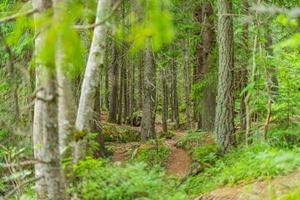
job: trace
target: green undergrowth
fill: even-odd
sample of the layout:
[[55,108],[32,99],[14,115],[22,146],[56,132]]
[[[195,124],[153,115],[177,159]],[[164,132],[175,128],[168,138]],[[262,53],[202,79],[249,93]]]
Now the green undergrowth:
[[196,147],[194,152],[195,160],[204,163],[208,163],[201,173],[195,176],[189,177],[183,186],[189,194],[201,194],[225,185],[233,185],[238,184],[242,181],[247,182],[253,181],[254,179],[265,178],[288,173],[300,167],[300,148],[288,149],[282,149],[265,144],[257,144],[248,147],[242,146],[236,149],[234,149],[223,157],[217,155],[215,146],[208,145],[201,147]]
[[181,189],[176,188],[177,181],[166,177],[163,169],[158,166],[155,166],[149,169],[146,164],[141,162],[129,163],[124,166],[116,165],[104,160],[96,160],[88,157],[86,160],[82,161],[75,167],[74,172],[77,179],[76,183],[71,187],[70,191],[72,194],[76,194],[79,199],[83,199],[90,200],[94,199],[123,200],[139,199],[160,200],[182,200],[187,199],[186,193]]
[[102,126],[102,133],[106,142],[129,142],[140,141],[141,135],[140,137],[140,132],[136,130],[129,126],[118,126],[114,124],[106,123],[105,122]]
[[276,200],[296,200],[300,199],[300,187],[297,188],[286,194],[280,197],[273,199]]
[[146,163],[148,167],[153,167],[157,165],[163,167],[166,165],[170,153],[170,149],[166,144],[165,146],[164,140],[160,140],[154,141],[156,140],[151,140],[144,144],[140,145],[139,147],[133,150],[132,154],[132,158],[131,162],[142,162]]
[[199,146],[204,143],[204,141],[206,134],[204,132],[200,132],[196,131],[197,132],[190,131],[181,137],[177,143],[176,146],[184,149],[189,151],[193,149],[193,147],[195,147]]

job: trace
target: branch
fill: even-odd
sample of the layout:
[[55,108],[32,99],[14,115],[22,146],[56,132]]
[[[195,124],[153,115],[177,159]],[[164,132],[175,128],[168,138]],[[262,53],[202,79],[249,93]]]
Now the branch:
[[79,30],[92,29],[98,26],[101,26],[102,25],[108,20],[112,17],[115,12],[120,6],[123,0],[119,0],[118,2],[113,5],[111,13],[105,18],[101,21],[97,23],[85,25],[75,25],[74,28]]
[[1,19],[0,20],[0,24],[8,22],[15,20],[20,17],[27,16],[29,16],[39,11],[36,9],[32,9],[25,12],[19,13],[18,13],[5,17]]
[[41,177],[32,178],[27,180],[27,181],[24,182],[19,185],[12,190],[7,193],[2,199],[0,196],[0,200],[8,200],[10,196],[11,196],[18,190],[26,185],[31,183],[34,182],[35,182],[41,179],[42,177],[43,179],[42,175]]
[[19,162],[21,163],[16,163],[6,164],[0,163],[0,167],[4,168],[17,167],[22,167],[24,166],[37,164],[40,163],[44,164],[48,163],[43,161],[37,160],[26,160],[28,161]]
[[272,15],[283,14],[284,14],[293,18],[296,17],[300,17],[300,8],[298,7],[292,8],[290,9],[282,8],[274,6],[268,6],[259,5],[255,6],[251,9],[257,11],[259,13],[267,13]]

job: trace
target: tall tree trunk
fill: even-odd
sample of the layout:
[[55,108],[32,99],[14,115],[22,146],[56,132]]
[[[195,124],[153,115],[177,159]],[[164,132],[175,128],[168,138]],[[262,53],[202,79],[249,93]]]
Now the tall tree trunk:
[[118,90],[119,74],[118,55],[118,49],[117,45],[116,40],[117,39],[113,38],[112,47],[112,64],[110,72],[111,87],[110,94],[109,114],[109,118],[108,121],[112,123],[116,123],[117,121],[117,116],[118,98]]
[[139,59],[139,75],[138,73],[139,79],[139,92],[138,90],[139,98],[139,110],[142,110],[143,106],[143,97],[144,81],[144,55],[142,54],[140,54]]
[[147,42],[147,47],[145,51],[145,59],[144,80],[144,91],[143,112],[141,128],[142,132],[141,133],[141,141],[144,142],[149,139],[151,138],[155,138],[156,137],[155,128],[155,112],[156,90],[156,69],[154,61],[154,57],[152,49],[152,44],[150,39],[148,39]]
[[105,67],[105,106],[108,111],[109,109],[109,78],[108,61],[107,64]]
[[[203,47],[202,51],[203,55],[202,59],[203,63],[203,76],[207,75],[211,77],[214,69],[213,68],[214,64],[212,62],[211,56],[215,41],[214,25],[213,18],[213,8],[211,2],[207,2],[202,5],[202,39]],[[202,114],[201,121],[202,125],[201,126],[203,130],[208,131],[213,131],[214,122],[216,105],[216,86],[209,80],[204,89],[204,93],[202,101]]]
[[[202,77],[203,67],[203,42],[201,41],[197,44],[196,55],[196,64],[194,65],[193,74],[193,85],[198,84]],[[197,128],[200,129],[202,128],[202,119],[200,107],[200,103],[199,99],[194,99],[194,106],[193,104],[194,110],[193,117],[194,119],[197,123]],[[195,14],[194,14],[197,21],[201,24],[202,24],[202,5],[196,9]],[[201,33],[197,33],[197,36],[201,37]]]
[[162,111],[162,124],[163,132],[166,133],[168,132],[167,122],[168,118],[168,88],[167,84],[166,73],[165,69],[161,69],[161,73],[162,87],[162,96],[163,100]]
[[[132,121],[133,114],[135,111],[136,106],[135,95],[135,63],[131,63],[131,76],[130,87],[131,85],[130,90],[130,121]],[[136,58],[135,61],[136,63]]]
[[108,155],[108,151],[106,150],[105,145],[104,137],[101,131],[101,114],[100,91],[100,84],[98,84],[95,95],[94,100],[95,101],[94,106],[93,124],[93,128],[92,129],[93,133],[97,133],[96,140],[98,142],[99,146],[99,148],[95,156],[98,157],[105,157]]
[[191,109],[190,91],[190,63],[189,56],[190,58],[189,51],[189,41],[187,38],[184,42],[184,88],[185,96],[186,112],[185,110],[187,122],[189,126],[190,130],[191,129],[193,128],[192,124]]
[[119,93],[118,110],[118,119],[117,123],[121,125],[122,124],[123,110],[123,102],[124,86],[124,75],[122,74],[126,73],[126,69],[124,73],[124,67],[125,67],[121,61],[120,72],[120,78],[119,76],[120,83],[119,88],[120,86]]
[[[34,155],[35,159],[39,160],[43,160],[44,148],[40,148],[45,145],[45,112],[44,114],[45,109],[45,105],[44,101],[38,98],[35,98],[34,112],[33,125],[33,137],[32,135],[33,143],[33,147]],[[32,0],[33,8],[39,9],[39,13],[34,14],[35,28],[35,32],[37,36],[35,39],[35,54],[37,58],[39,54],[43,47],[43,42],[45,39],[45,31],[38,25],[38,21],[41,19],[44,12],[51,7],[51,0]],[[37,200],[42,200],[46,199],[47,193],[47,187],[44,176],[44,165],[41,163],[36,163],[35,166],[35,177],[38,178],[42,177],[41,179],[37,180],[35,184],[35,188],[37,195]],[[37,60],[35,61],[36,67],[36,87],[36,96],[45,97],[44,91],[45,92],[42,88],[43,84],[42,79],[45,73],[46,66],[43,65],[43,62],[38,62]]]
[[229,15],[232,13],[232,5],[230,1],[226,0],[218,0],[218,33],[219,55],[219,65],[218,92],[216,114],[215,124],[215,128],[214,132],[216,137],[217,143],[222,153],[226,153],[229,149],[235,143],[234,130],[234,99],[233,76],[234,65],[233,36],[233,23],[232,16]]
[[45,108],[45,150],[43,160],[47,162],[45,166],[45,178],[47,186],[48,194],[48,199],[53,200],[63,200],[67,199],[66,188],[64,181],[60,158],[59,147],[58,121],[58,110],[57,85],[55,73],[51,70],[47,70],[45,78],[45,99],[46,103]]
[[[75,127],[78,131],[87,133],[90,129],[92,117],[94,106],[94,98],[97,86],[99,82],[99,76],[100,66],[103,64],[104,58],[106,35],[106,26],[96,26],[95,28],[86,69],[82,86],[81,90],[81,94],[79,103]],[[108,12],[110,5],[110,0],[98,0],[97,13],[96,20],[96,24],[100,22],[108,16]],[[84,138],[79,139],[76,144],[75,149],[74,159],[75,163],[85,156],[87,139],[87,137],[85,134]]]
[[174,114],[175,128],[178,129],[180,125],[179,118],[179,105],[178,101],[177,84],[177,65],[175,56],[173,56],[172,61],[172,82],[173,100],[173,109],[172,107]]
[[[248,61],[246,58],[244,62],[243,60],[241,71],[240,69],[240,91],[241,91],[247,87],[248,81]],[[245,99],[248,93],[244,92],[241,97],[240,108],[240,126],[241,130],[245,131],[246,129],[246,110]],[[247,22],[243,27],[242,40],[242,47],[245,51],[246,55],[250,55],[249,52],[249,43],[248,45],[249,39],[249,26]],[[249,11],[249,5],[248,0],[244,0],[243,3],[243,7],[245,15],[247,15]]]
[[[60,153],[63,154],[66,150],[70,141],[70,137],[72,133],[73,129],[74,121],[74,113],[75,107],[73,101],[73,97],[70,80],[68,78],[65,71],[67,67],[68,63],[66,63],[66,56],[63,47],[64,42],[62,37],[59,33],[59,37],[56,46],[56,53],[55,62],[57,75],[58,93],[58,119],[59,141],[59,145]],[[63,16],[66,9],[66,1],[53,0],[54,14],[55,19],[58,23],[64,18]]]

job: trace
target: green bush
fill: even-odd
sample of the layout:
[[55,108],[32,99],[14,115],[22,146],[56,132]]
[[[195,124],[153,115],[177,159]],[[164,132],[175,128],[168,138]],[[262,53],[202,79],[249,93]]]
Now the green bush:
[[89,158],[80,162],[75,168],[75,174],[79,180],[70,190],[71,194],[76,194],[79,198],[87,200],[99,200],[103,199],[110,200],[130,200],[134,199],[173,200],[183,200],[188,198],[183,190],[177,190],[175,186],[176,182],[170,179],[166,179],[164,173],[160,167],[154,167],[148,170],[145,164],[141,163],[129,164],[123,167],[119,165],[114,165],[103,160],[96,160]]
[[195,147],[194,152],[194,157],[195,161],[202,163],[206,163],[211,164],[215,163],[218,157],[217,150],[217,145],[213,144],[203,144],[205,145]]
[[300,145],[300,125],[298,124],[294,124],[286,128],[277,126],[272,128],[270,132],[269,139],[269,143],[273,146],[281,147],[286,148],[292,148]]
[[295,190],[293,190],[290,192],[276,199],[281,200],[295,200],[300,199],[300,187],[296,188]]
[[188,192],[197,194],[207,192],[227,184],[231,185],[238,184],[241,180],[246,181],[250,181],[258,178],[269,177],[287,173],[292,171],[299,167],[300,167],[300,149],[286,150],[275,148],[265,144],[259,144],[251,146],[234,149],[223,157],[216,159],[215,164],[208,168],[204,169],[204,172],[194,177],[190,177],[184,185]]
[[196,146],[203,144],[203,141],[205,137],[206,136],[204,132],[200,132],[196,131],[197,132],[190,132],[181,137],[177,143],[177,145],[175,146],[183,148],[187,150],[189,150]]
[[138,147],[135,151],[133,157],[133,161],[143,162],[147,164],[147,166],[152,167],[158,165],[162,167],[165,166],[166,163],[170,153],[170,151],[169,147],[165,145],[163,141],[161,140],[162,141],[157,141],[157,145],[155,141],[149,141],[149,142]]

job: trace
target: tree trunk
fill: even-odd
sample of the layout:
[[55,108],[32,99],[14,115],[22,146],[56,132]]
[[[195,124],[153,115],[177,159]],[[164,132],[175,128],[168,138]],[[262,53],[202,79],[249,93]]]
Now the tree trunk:
[[226,153],[229,149],[235,143],[234,130],[234,99],[233,76],[234,65],[233,36],[233,23],[232,16],[228,15],[232,13],[232,5],[230,1],[226,0],[218,0],[218,33],[219,55],[218,92],[216,114],[215,124],[215,128],[214,132],[216,137],[217,143],[222,153]]
[[[74,121],[74,113],[75,107],[73,101],[73,97],[70,80],[68,78],[65,71],[67,67],[68,63],[66,63],[66,56],[63,47],[64,40],[60,34],[56,46],[56,51],[55,62],[57,75],[58,93],[58,121],[59,141],[59,145],[60,153],[63,154],[66,150],[70,141],[70,137],[72,133],[73,129]],[[65,1],[53,0],[54,13],[54,17],[57,22],[60,22],[63,17],[65,9],[64,6],[67,6]]]
[[179,118],[179,110],[177,88],[177,65],[175,56],[173,56],[172,61],[172,82],[173,100],[173,109],[175,125],[175,128],[178,129],[180,125]]
[[111,123],[116,123],[117,121],[117,116],[118,98],[118,88],[119,76],[118,57],[118,49],[117,45],[116,40],[117,39],[113,38],[112,47],[112,64],[110,72],[111,87],[110,94],[109,114],[109,119],[107,120]]
[[215,117],[216,101],[216,87],[211,80],[213,69],[214,64],[212,62],[211,56],[215,41],[214,25],[213,18],[213,8],[211,2],[202,4],[202,29],[203,27],[202,35],[202,39],[203,47],[202,51],[203,57],[202,55],[203,66],[202,71],[203,69],[203,76],[209,76],[207,84],[205,85],[203,98],[202,101],[202,107],[201,112],[202,110],[201,125],[202,129],[206,131],[213,131],[214,121]]
[[[240,71],[240,88],[239,86],[240,91],[241,91],[247,87],[248,81],[248,59],[245,59],[245,61],[243,61],[241,70]],[[244,92],[241,97],[240,108],[240,127],[242,131],[245,131],[246,129],[246,110],[245,99],[248,93]],[[249,26],[247,22],[243,27],[242,40],[242,47],[247,55],[251,55],[249,53],[249,44],[248,46],[249,38]],[[243,7],[245,15],[247,15],[249,11],[249,5],[248,0],[244,0],[243,3]]]
[[139,110],[142,110],[143,106],[143,97],[144,81],[144,56],[142,53],[139,57],[139,85]]
[[[33,144],[34,158],[38,160],[43,160],[44,151],[44,147],[45,143],[45,112],[44,114],[45,108],[45,102],[38,98],[35,98],[34,112],[33,125],[33,134],[32,138],[33,140]],[[39,54],[43,47],[43,42],[45,39],[45,31],[38,25],[38,21],[42,18],[43,12],[44,12],[51,7],[51,0],[32,0],[33,8],[36,8],[41,12],[34,14],[35,28],[35,32],[37,36],[35,39],[35,52],[36,58]],[[47,187],[44,176],[44,165],[41,163],[37,163],[35,166],[35,177],[37,178],[44,177],[36,181],[35,185],[35,189],[37,194],[37,199],[42,200],[46,199],[47,193]],[[43,65],[43,62],[38,62],[37,60],[35,61],[36,67],[36,96],[44,97],[44,90],[40,88],[43,86],[42,78],[45,72],[46,66]]]
[[144,142],[149,139],[152,138],[152,139],[156,137],[155,128],[155,112],[156,90],[156,69],[154,61],[154,57],[152,49],[152,44],[150,39],[148,39],[147,42],[147,47],[145,51],[145,59],[144,80],[144,91],[143,112],[141,128],[141,141]]
[[52,70],[47,70],[46,74],[45,87],[45,99],[46,103],[45,108],[45,150],[43,160],[47,162],[45,165],[45,178],[47,186],[48,194],[48,199],[53,200],[63,200],[67,199],[66,188],[64,181],[60,158],[59,147],[58,121],[58,111],[57,84],[55,74]]
[[190,70],[189,49],[189,41],[187,38],[184,42],[184,88],[185,96],[186,112],[185,110],[187,122],[190,129],[194,128],[193,127],[192,124],[191,111],[190,89]]
[[[86,69],[82,86],[81,90],[81,94],[79,103],[75,127],[78,131],[88,133],[91,123],[94,106],[94,98],[97,86],[99,82],[99,76],[100,66],[103,64],[104,58],[106,35],[106,26],[96,26],[95,28]],[[100,22],[107,17],[110,4],[110,0],[99,0],[97,8],[96,24]],[[84,158],[86,150],[86,133],[84,137],[77,141],[75,148],[74,160],[76,164],[81,158]]]
[[166,133],[168,132],[167,122],[168,118],[168,88],[167,84],[166,73],[165,69],[161,69],[161,73],[162,87],[162,96],[163,100],[162,111],[162,124],[163,132]]
[[[201,41],[197,44],[196,55],[196,64],[194,65],[193,76],[193,82],[194,86],[196,84],[200,81],[202,77],[203,65],[203,42]],[[200,105],[200,100],[198,99],[194,99],[194,103],[193,107],[194,107],[193,117],[194,119],[197,123],[197,128],[200,129],[202,128],[201,110]],[[197,21],[201,24],[202,24],[202,6],[200,6],[196,9],[195,13],[195,17]],[[201,33],[197,33],[198,36],[201,37]]]

